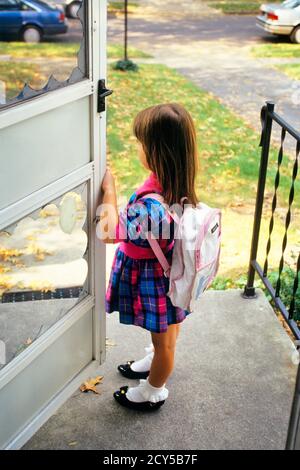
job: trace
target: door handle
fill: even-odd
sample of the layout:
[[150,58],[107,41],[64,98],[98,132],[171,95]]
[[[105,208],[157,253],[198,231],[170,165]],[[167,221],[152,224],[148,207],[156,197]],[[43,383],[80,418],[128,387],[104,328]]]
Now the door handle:
[[104,112],[106,108],[105,103],[105,98],[113,93],[113,90],[107,89],[105,85],[105,81],[106,80],[102,79],[98,81],[97,108],[97,112],[100,113]]

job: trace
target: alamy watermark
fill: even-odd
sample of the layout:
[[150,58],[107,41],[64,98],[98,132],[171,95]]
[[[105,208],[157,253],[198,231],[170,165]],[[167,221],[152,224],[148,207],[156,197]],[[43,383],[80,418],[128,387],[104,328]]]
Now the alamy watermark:
[[[195,207],[191,204],[175,204],[168,206],[165,202],[162,209],[160,204],[151,203],[147,206],[140,202],[136,202],[124,207],[119,213],[119,222],[117,228],[115,224],[116,216],[116,209],[114,205],[108,204],[102,204],[98,206],[96,213],[96,220],[98,221],[96,229],[96,234],[99,239],[104,240],[108,238],[120,241],[133,241],[139,239],[147,240],[149,233],[151,238],[168,240],[171,239],[180,239],[184,238],[186,244],[191,244],[185,247],[190,250],[195,249],[196,236],[199,229],[198,224],[197,211],[188,209]],[[177,230],[171,227],[171,222],[173,218],[177,223],[181,218],[184,210],[184,216]]]

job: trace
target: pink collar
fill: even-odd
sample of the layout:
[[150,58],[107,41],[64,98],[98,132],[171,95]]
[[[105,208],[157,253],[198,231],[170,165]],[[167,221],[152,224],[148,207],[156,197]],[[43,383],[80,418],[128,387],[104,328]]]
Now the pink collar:
[[152,193],[155,192],[162,193],[162,188],[158,180],[156,175],[152,172],[149,176],[144,182],[136,191],[136,195],[138,196],[142,194]]

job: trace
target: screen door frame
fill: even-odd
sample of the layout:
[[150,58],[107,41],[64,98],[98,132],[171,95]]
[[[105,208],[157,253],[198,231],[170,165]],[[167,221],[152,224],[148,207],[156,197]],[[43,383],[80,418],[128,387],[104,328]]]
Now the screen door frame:
[[[106,40],[107,18],[107,1],[86,0],[88,4],[88,26],[86,30],[87,36],[89,69],[87,78],[75,84],[50,92],[0,111],[0,139],[2,130],[31,118],[56,110],[78,100],[86,98],[89,102],[90,142],[90,157],[89,162],[66,175],[14,202],[0,211],[0,230],[19,220],[45,204],[84,182],[88,183],[88,209],[87,217],[88,227],[89,267],[89,294],[77,304],[61,319],[51,327],[28,348],[17,356],[0,371],[0,408],[1,406],[1,392],[21,376],[26,377],[26,372],[49,351],[81,322],[86,314],[90,313],[92,328],[91,350],[92,354],[91,361],[75,373],[72,379],[67,381],[47,400],[20,426],[20,422],[13,433],[10,429],[5,442],[0,442],[0,448],[9,449],[19,449],[69,397],[87,377],[94,373],[105,360],[106,323],[104,306],[105,284],[105,245],[96,238],[96,232],[93,220],[100,201],[100,187],[106,164],[106,113],[97,113],[97,96],[98,80],[106,78]],[[2,402],[2,406],[10,406],[12,415],[14,411],[13,396],[10,403]]]

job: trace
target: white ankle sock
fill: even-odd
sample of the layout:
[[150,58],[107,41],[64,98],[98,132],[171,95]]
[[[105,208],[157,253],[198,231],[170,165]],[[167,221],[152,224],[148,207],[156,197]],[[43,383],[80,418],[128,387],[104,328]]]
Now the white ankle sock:
[[150,354],[148,353],[154,352],[154,347],[152,342],[149,346],[144,348],[146,352],[146,353]]
[[150,370],[154,352],[152,352],[148,354],[143,358],[139,360],[134,362],[130,367],[133,371],[138,372],[146,372]]
[[146,380],[141,379],[139,386],[135,387],[130,387],[126,393],[126,397],[131,401],[138,403],[149,401],[155,403],[164,400],[168,397],[169,392],[165,385],[165,384],[161,387],[158,388],[153,386],[149,383],[148,379]]

